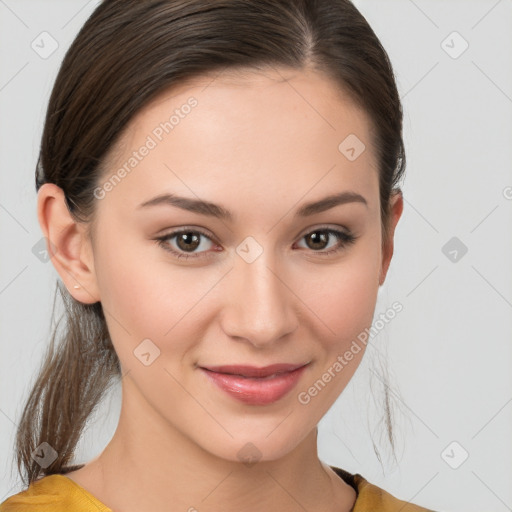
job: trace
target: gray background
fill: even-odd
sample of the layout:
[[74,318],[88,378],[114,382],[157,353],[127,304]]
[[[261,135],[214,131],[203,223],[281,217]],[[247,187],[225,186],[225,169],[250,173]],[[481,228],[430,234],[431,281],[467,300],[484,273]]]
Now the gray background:
[[[359,371],[319,426],[319,456],[326,462],[360,474],[400,498],[442,511],[512,511],[512,343],[512,169],[512,1],[359,0],[355,2],[380,38],[393,63],[405,111],[405,135],[408,163],[404,185],[405,209],[396,232],[395,253],[385,285],[380,291],[375,318],[397,299],[405,308],[371,342]],[[0,145],[0,224],[3,243],[0,271],[1,384],[0,389],[0,501],[21,489],[13,463],[14,428],[50,333],[50,313],[57,274],[50,262],[42,263],[31,250],[43,237],[37,220],[34,171],[48,97],[63,54],[97,2],[0,0]],[[115,430],[119,411],[120,387],[109,396],[92,420],[78,447],[77,462],[85,462],[101,452]],[[378,426],[383,385],[375,371],[376,355],[386,355],[391,381],[390,394],[395,398],[398,465],[392,462]],[[41,32],[46,31],[59,44],[55,52],[43,59],[31,46],[33,41],[41,46]],[[372,448],[372,435],[384,458],[381,466]],[[454,236],[456,246],[441,250]],[[45,39],[46,52],[51,48],[51,39]],[[468,249],[462,256],[461,243]]]

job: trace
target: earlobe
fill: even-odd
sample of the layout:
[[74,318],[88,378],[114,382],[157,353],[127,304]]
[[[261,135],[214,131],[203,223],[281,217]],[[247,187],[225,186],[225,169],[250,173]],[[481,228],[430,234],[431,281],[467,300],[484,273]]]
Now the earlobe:
[[63,190],[55,184],[47,183],[41,186],[38,192],[37,213],[40,226],[47,243],[47,247],[51,261],[69,292],[77,301],[87,304],[91,304],[100,301],[94,268],[90,243],[86,235],[85,226],[74,220],[67,207]]
[[394,246],[394,235],[395,229],[403,211],[403,195],[401,189],[392,194],[390,201],[390,207],[389,230],[387,242],[384,244],[382,254],[382,263],[379,278],[379,286],[382,286],[385,280],[393,254]]

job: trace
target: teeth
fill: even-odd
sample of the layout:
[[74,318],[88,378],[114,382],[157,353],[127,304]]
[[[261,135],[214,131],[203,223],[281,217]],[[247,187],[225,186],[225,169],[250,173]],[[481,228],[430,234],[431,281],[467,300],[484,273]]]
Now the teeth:
[[246,375],[232,374],[234,375],[245,378],[262,379],[267,379],[272,378],[278,375],[281,375],[278,373],[274,373],[274,374],[263,377],[254,377],[244,376]]

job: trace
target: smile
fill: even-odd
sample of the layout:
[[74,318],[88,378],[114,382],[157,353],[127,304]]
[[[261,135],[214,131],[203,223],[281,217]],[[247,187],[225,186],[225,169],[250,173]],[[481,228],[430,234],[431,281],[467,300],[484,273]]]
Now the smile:
[[246,366],[226,366],[205,368],[200,366],[200,369],[212,383],[232,397],[246,404],[255,405],[266,405],[277,401],[290,392],[295,386],[309,363],[297,365],[283,364],[273,365],[263,368],[258,368]]

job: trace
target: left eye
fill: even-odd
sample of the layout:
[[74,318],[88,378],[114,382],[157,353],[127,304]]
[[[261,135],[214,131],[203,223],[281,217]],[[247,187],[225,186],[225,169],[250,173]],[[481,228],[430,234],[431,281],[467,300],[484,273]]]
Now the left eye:
[[[205,233],[199,230],[186,229],[177,231],[156,239],[159,245],[179,259],[180,258],[187,258],[207,257],[211,255],[207,250],[199,251],[199,254],[187,254],[190,250],[194,251],[201,246],[201,237],[205,238],[213,244],[211,238]],[[317,254],[324,255],[339,252],[349,245],[354,243],[357,237],[351,233],[334,229],[322,228],[318,228],[308,233],[300,238],[312,242],[313,246],[312,251]],[[336,247],[325,250],[323,246],[333,235],[337,239],[338,243]],[[175,238],[179,250],[173,248],[169,241]],[[319,249],[318,245],[322,246]]]
[[334,249],[317,251],[321,254],[329,254],[340,251],[342,249],[347,245],[352,244],[356,238],[353,234],[333,229],[321,228],[310,232],[302,237],[304,239],[311,240],[315,246],[317,244],[323,245],[325,241],[331,238],[333,234],[338,241],[338,245]]

